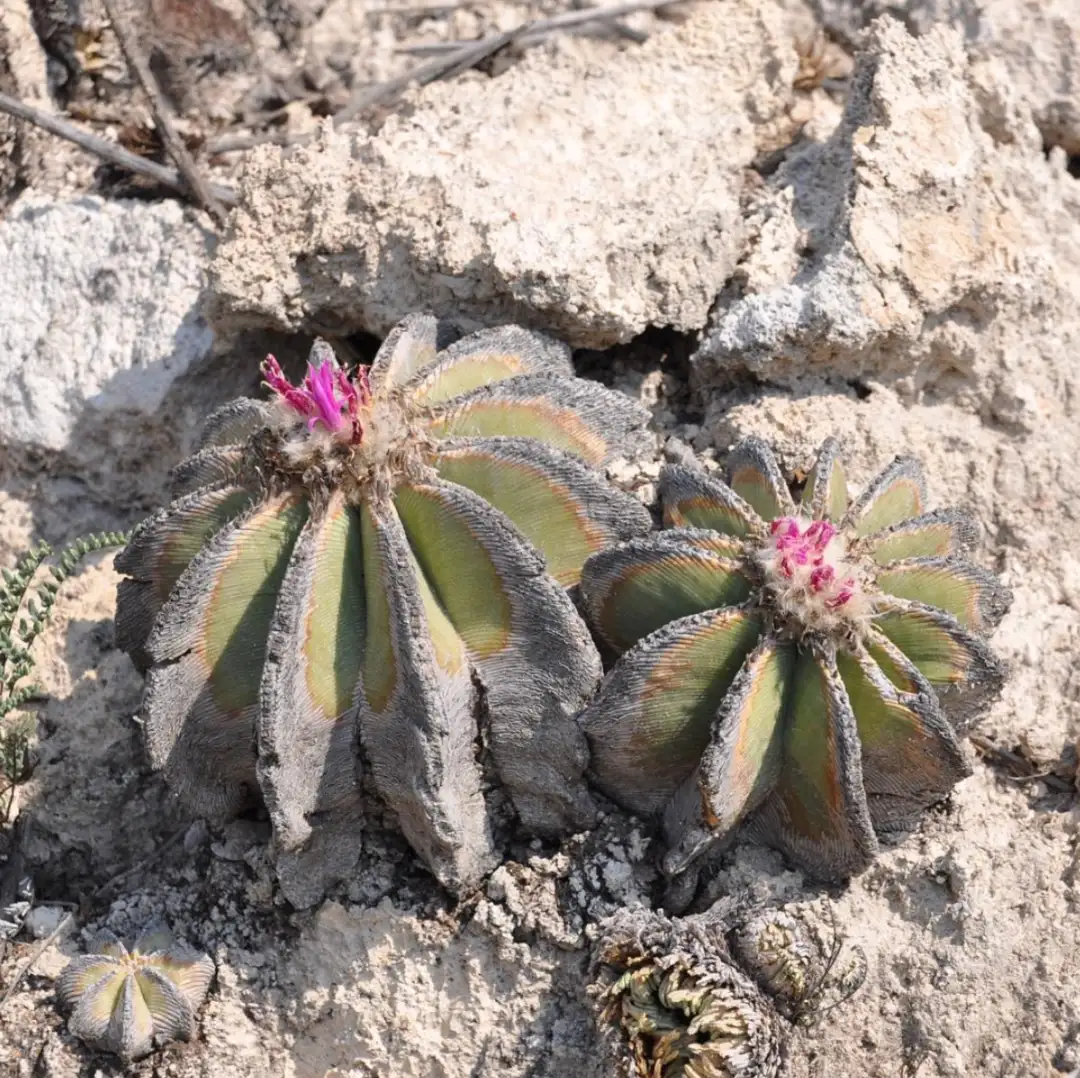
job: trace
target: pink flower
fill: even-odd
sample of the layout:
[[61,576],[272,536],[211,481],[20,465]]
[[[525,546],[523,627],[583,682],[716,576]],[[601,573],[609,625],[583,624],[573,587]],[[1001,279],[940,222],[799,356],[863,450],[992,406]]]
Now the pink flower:
[[837,551],[828,549],[837,535],[836,527],[826,520],[815,520],[803,528],[795,517],[781,517],[772,521],[769,527],[778,556],[776,564],[783,578],[792,579],[802,570],[807,574],[799,577],[814,593],[820,595],[831,610],[847,604],[855,595],[855,580],[851,576],[838,581],[835,563]]
[[361,369],[353,380],[338,365],[331,349],[324,341],[317,340],[313,346],[306,375],[301,386],[293,386],[284,375],[274,355],[268,355],[261,368],[268,387],[282,399],[298,415],[306,418],[308,430],[313,431],[318,423],[331,434],[349,430],[351,443],[362,441],[363,426],[359,416],[360,407],[369,403],[371,398],[367,369]]

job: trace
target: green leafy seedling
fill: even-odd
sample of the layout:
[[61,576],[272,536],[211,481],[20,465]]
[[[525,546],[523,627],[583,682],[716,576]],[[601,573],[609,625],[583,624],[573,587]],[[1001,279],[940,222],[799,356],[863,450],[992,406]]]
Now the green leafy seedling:
[[[60,587],[90,554],[125,544],[129,537],[123,533],[107,532],[78,539],[61,552],[55,564],[45,565],[54,552],[44,541],[21,557],[13,568],[0,570],[0,740],[0,818],[7,822],[13,805],[16,787],[28,779],[31,768],[31,744],[35,727],[33,719],[24,713],[25,706],[42,696],[42,690],[32,679],[35,663],[31,650],[52,615]],[[43,568],[47,568],[46,576],[35,585]]]

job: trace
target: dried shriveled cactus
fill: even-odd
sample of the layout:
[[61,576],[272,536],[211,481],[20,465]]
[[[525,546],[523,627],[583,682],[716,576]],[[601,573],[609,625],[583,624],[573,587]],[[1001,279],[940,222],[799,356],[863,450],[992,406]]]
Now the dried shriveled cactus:
[[582,779],[587,747],[573,716],[593,691],[602,673],[595,647],[567,594],[588,555],[649,528],[649,514],[634,498],[610,487],[594,466],[641,447],[648,413],[626,397],[574,376],[566,346],[517,326],[484,331],[448,343],[445,325],[414,315],[392,330],[371,367],[348,374],[324,342],[315,343],[304,383],[291,386],[271,356],[263,367],[273,400],[235,400],[208,419],[202,450],[176,470],[173,504],[143,524],[115,564],[130,578],[120,585],[117,640],[148,673],[143,715],[150,756],[195,812],[225,818],[261,794],[272,816],[282,887],[296,904],[315,902],[329,880],[347,875],[357,859],[362,825],[358,783],[367,772],[411,843],[443,884],[458,890],[475,882],[495,861],[477,744],[481,736],[491,771],[508,788],[523,823],[536,833],[553,834],[590,825],[594,810]]
[[594,985],[590,989],[608,1031],[622,1031],[612,1038],[624,1078],[771,1078],[780,1073],[789,1022],[809,1022],[849,999],[865,980],[866,958],[857,946],[838,964],[842,941],[828,906],[832,939],[823,939],[809,904],[764,905],[742,894],[717,901],[705,914],[673,919],[644,909],[622,910],[601,924],[593,962]]
[[741,966],[771,998],[779,1011],[792,1022],[808,1023],[850,998],[864,983],[867,972],[866,956],[859,946],[851,947],[842,963],[837,962],[844,942],[837,929],[832,906],[827,906],[832,936],[827,945],[816,930],[808,905],[794,904],[788,906],[758,908],[739,916],[728,937],[732,953]]
[[601,1020],[615,1035],[611,1038],[621,1078],[776,1078],[783,1056],[785,1029],[772,1002],[735,963],[724,936],[729,926],[720,918],[708,915],[673,921],[658,913],[622,910],[602,925],[596,949],[594,995],[601,1007]]
[[865,867],[878,850],[878,838],[910,832],[925,807],[941,798],[970,770],[956,737],[1002,688],[1003,668],[984,642],[1010,606],[1011,596],[995,577],[966,560],[978,534],[970,518],[958,510],[927,512],[924,478],[917,460],[899,457],[851,504],[836,442],[825,443],[796,504],[767,445],[751,438],[732,450],[726,483],[684,466],[671,466],[661,474],[660,491],[667,530],[591,557],[583,573],[582,594],[597,633],[622,655],[581,720],[592,749],[592,770],[601,789],[626,807],[644,813],[662,812],[667,846],[663,870],[675,877],[741,824],[818,877],[838,880]]
[[71,1011],[69,1027],[73,1034],[94,1047],[118,1055],[126,1061],[137,1059],[172,1040],[191,1040],[195,1031],[195,1016],[205,999],[216,969],[212,960],[177,941],[164,929],[155,929],[142,934],[130,950],[116,937],[107,937],[93,953],[75,959],[61,972],[55,988],[59,1002]]

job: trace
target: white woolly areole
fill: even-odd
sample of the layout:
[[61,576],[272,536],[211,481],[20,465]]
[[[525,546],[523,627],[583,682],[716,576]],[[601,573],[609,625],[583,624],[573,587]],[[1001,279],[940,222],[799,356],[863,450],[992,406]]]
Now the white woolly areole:
[[755,559],[763,573],[765,585],[779,619],[790,622],[796,634],[815,632],[827,635],[849,634],[864,635],[873,607],[864,590],[865,574],[855,561],[849,561],[843,536],[827,521],[813,521],[801,516],[779,518],[772,522],[770,539],[755,552]]

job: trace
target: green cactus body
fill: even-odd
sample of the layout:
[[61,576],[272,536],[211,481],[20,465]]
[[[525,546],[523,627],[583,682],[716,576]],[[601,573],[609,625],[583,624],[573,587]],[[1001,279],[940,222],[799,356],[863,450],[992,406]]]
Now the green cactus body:
[[195,1017],[206,996],[215,971],[213,960],[178,942],[162,929],[144,933],[130,950],[114,936],[107,939],[92,953],[75,959],[61,972],[55,989],[60,1003],[71,1011],[69,1025],[72,1033],[94,1047],[117,1055],[127,1062],[141,1057],[172,1040],[190,1040],[195,1033]]
[[615,456],[639,451],[646,438],[646,411],[618,393],[574,377],[567,347],[517,326],[484,331],[445,344],[445,327],[428,316],[411,316],[391,332],[370,369],[349,376],[322,341],[315,344],[304,384],[291,386],[272,357],[263,368],[274,399],[233,401],[207,420],[202,449],[174,472],[174,502],[142,525],[116,563],[123,574],[117,609],[117,639],[147,673],[144,718],[149,755],[195,812],[220,820],[261,796],[273,821],[280,879],[290,900],[306,906],[356,863],[362,828],[359,783],[367,772],[415,849],[444,884],[457,891],[474,884],[495,861],[477,747],[480,738],[525,827],[544,835],[589,826],[594,810],[582,777],[588,751],[574,717],[601,679],[600,658],[565,589],[577,584],[586,557],[650,528],[649,514],[635,499],[610,487],[596,468]]
[[909,833],[924,808],[943,797],[969,770],[957,737],[1000,691],[1005,671],[984,642],[1012,603],[1010,593],[990,574],[965,560],[977,536],[973,522],[960,511],[927,512],[924,480],[917,460],[899,457],[851,505],[836,442],[826,442],[796,505],[768,446],[751,438],[732,450],[727,483],[682,466],[667,467],[659,480],[666,530],[595,555],[585,564],[581,587],[588,615],[599,635],[621,656],[581,719],[591,746],[593,775],[603,791],[632,811],[663,814],[666,843],[665,872],[674,877],[741,825],[819,878],[840,880],[865,867],[877,851],[879,838]]

